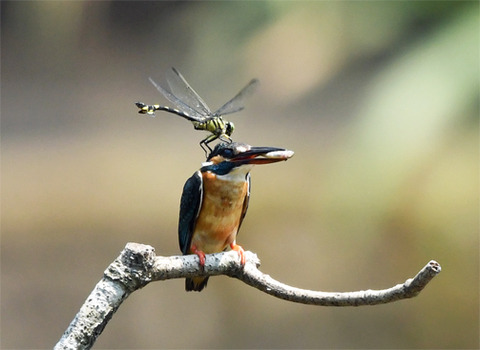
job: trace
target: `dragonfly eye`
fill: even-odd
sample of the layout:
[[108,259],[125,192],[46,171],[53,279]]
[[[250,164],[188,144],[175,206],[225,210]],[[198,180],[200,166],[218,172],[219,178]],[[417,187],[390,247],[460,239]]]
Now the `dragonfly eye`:
[[231,122],[227,122],[225,126],[225,134],[229,136],[233,133],[234,129],[234,124]]

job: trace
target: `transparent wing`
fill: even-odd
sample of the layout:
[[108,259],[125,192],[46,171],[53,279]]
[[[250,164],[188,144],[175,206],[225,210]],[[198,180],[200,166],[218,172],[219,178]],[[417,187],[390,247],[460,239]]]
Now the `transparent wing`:
[[256,79],[252,79],[240,92],[227,102],[214,113],[214,115],[219,116],[233,113],[242,110],[244,107],[244,99],[250,96],[255,90],[259,84],[259,81]]
[[[201,122],[205,120],[205,116],[201,114],[196,110],[191,107],[185,103],[173,94],[159,85],[150,77],[149,78],[150,82],[154,85],[159,92],[168,100],[179,108],[183,112],[188,115],[192,119]],[[168,107],[164,107],[163,110],[168,110]]]
[[205,102],[188,83],[182,75],[176,69],[172,67],[172,69],[167,72],[167,82],[169,86],[172,93],[186,105],[192,109],[198,114],[206,117],[211,116],[212,112]]

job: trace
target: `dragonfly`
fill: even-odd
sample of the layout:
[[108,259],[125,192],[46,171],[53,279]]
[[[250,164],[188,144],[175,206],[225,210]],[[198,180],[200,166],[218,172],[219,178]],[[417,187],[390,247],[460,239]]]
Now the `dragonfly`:
[[139,113],[154,116],[156,111],[163,111],[175,114],[192,122],[194,129],[207,131],[211,133],[199,143],[207,156],[208,151],[213,151],[208,144],[217,139],[229,143],[233,142],[231,136],[234,130],[234,123],[223,119],[222,116],[240,111],[244,109],[243,100],[254,92],[259,83],[258,79],[252,79],[245,87],[226,103],[214,112],[212,112],[206,103],[188,83],[178,70],[172,67],[167,73],[167,81],[169,88],[165,88],[156,83],[151,77],[150,81],[161,94],[169,101],[175,105],[178,109],[160,105],[159,104],[149,105],[139,101],[135,103],[139,109]]

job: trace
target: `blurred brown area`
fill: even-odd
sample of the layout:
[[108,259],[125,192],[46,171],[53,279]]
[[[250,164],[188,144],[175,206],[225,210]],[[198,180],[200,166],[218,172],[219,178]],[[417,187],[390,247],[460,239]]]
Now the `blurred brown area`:
[[176,66],[213,109],[223,104],[253,77],[260,78],[261,86],[242,112],[227,117],[236,124],[235,140],[257,145],[286,147],[297,152],[289,162],[254,168],[250,208],[237,242],[260,256],[262,271],[285,283],[314,290],[339,291],[387,288],[412,276],[432,258],[441,263],[443,271],[417,298],[382,306],[354,308],[326,308],[293,304],[272,298],[228,277],[214,277],[203,293],[184,293],[183,279],[151,284],[126,300],[97,341],[94,348],[452,348],[477,348],[479,344],[479,147],[479,2],[264,2],[1,1],[1,212],[1,347],[11,349],[52,348],[107,267],[129,241],[153,245],[159,255],[179,255],[176,230],[179,200],[184,181],[197,169],[204,157],[198,143],[205,134],[194,130],[190,123],[173,115],[158,113],[156,119],[138,114],[134,102],[167,103],[146,79],[151,76],[161,82],[168,67]]

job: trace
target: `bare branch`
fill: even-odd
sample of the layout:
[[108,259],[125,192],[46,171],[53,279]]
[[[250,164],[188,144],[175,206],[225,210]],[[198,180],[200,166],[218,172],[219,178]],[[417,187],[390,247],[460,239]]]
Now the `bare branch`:
[[245,252],[246,258],[246,265],[242,266],[237,252],[233,251],[207,255],[204,270],[199,266],[198,257],[194,255],[165,257],[155,256],[155,251],[153,247],[146,245],[129,242],[120,255],[105,271],[102,280],[97,284],[60,340],[56,345],[54,349],[90,349],[114,313],[129,294],[153,281],[207,275],[225,275],[236,278],[270,295],[289,301],[307,304],[325,306],[350,306],[373,305],[387,303],[416,296],[441,270],[440,264],[432,260],[414,277],[389,289],[348,292],[323,292],[301,289],[289,286],[275,280],[258,270],[260,263],[256,255],[251,252]]
[[393,302],[399,300],[413,297],[419,294],[422,289],[441,271],[440,265],[436,262],[432,260],[413,278],[388,289],[378,290],[370,290],[350,292],[324,292],[301,289],[289,286],[275,280],[269,276],[264,274],[250,265],[245,267],[243,272],[238,278],[250,285],[266,293],[285,300],[306,304],[325,306],[358,306],[382,304]]

